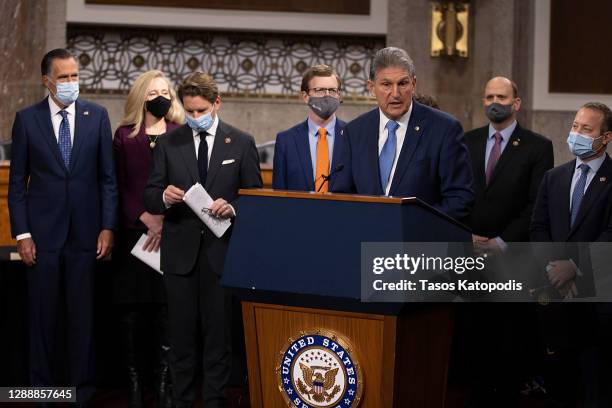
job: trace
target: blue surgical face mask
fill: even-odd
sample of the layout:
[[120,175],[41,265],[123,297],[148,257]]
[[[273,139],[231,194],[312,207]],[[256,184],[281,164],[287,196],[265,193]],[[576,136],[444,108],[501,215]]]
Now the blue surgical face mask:
[[71,104],[76,101],[79,95],[79,81],[72,81],[70,82],[60,82],[56,83],[56,90],[55,97],[63,104],[67,106]]
[[603,135],[599,137],[594,139],[576,132],[570,132],[567,139],[567,143],[572,154],[582,159],[586,159],[596,155],[599,151],[593,150],[593,145],[594,141],[604,136]]
[[212,115],[212,111],[208,113],[203,115],[202,115],[197,118],[194,118],[188,115],[185,115],[186,121],[189,126],[195,131],[199,133],[208,131],[212,126],[214,122],[214,119]]

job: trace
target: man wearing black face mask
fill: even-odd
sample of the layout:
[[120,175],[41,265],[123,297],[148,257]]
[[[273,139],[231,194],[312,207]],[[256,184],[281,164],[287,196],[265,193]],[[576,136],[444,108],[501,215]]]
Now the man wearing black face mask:
[[345,123],[336,117],[335,113],[340,103],[340,96],[341,80],[333,68],[327,65],[317,65],[306,70],[302,79],[301,90],[303,100],[310,108],[307,120],[277,135],[275,147],[273,174],[273,185],[274,189],[327,192],[334,178],[332,173],[342,165],[338,161],[342,143],[342,130]]
[[508,241],[529,241],[529,224],[539,185],[544,173],[554,165],[552,142],[546,138],[520,126],[516,118],[522,103],[515,83],[504,77],[494,77],[486,84],[483,102],[486,114],[490,121],[488,125],[465,133],[466,141],[469,151],[474,176],[475,204],[468,222],[474,233],[473,239],[477,247],[484,252],[489,252],[503,249]]
[[[554,166],[553,148],[550,140],[519,125],[516,118],[521,106],[517,85],[506,77],[494,77],[485,85],[483,105],[490,124],[466,133],[465,136],[473,171],[475,200],[473,209],[468,219],[468,225],[472,228],[475,251],[489,255],[502,252],[507,248],[507,242],[529,242],[529,225],[539,186],[545,172]],[[502,401],[510,401],[518,397],[520,375],[518,371],[522,369],[517,362],[522,339],[530,314],[523,309],[500,304],[476,310],[469,309],[469,321],[473,320],[474,314],[480,315],[477,320],[492,322],[485,327],[479,326],[463,332],[475,333],[472,342],[482,359],[474,364],[477,387],[474,405],[495,406]],[[490,269],[489,276],[498,272]]]

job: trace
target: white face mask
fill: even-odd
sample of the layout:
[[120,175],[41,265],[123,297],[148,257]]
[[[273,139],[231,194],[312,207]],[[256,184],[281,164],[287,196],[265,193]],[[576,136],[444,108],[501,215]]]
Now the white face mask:
[[56,92],[54,95],[61,103],[67,106],[71,104],[76,101],[79,95],[79,81],[72,81],[70,82],[62,82],[56,83]]

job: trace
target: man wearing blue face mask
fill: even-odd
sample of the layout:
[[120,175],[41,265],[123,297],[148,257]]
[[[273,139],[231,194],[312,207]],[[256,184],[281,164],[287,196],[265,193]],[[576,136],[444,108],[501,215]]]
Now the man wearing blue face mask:
[[[612,161],[606,152],[607,146],[612,139],[612,113],[606,105],[596,102],[589,102],[582,106],[576,114],[567,139],[568,147],[576,159],[546,172],[540,187],[531,224],[531,240],[535,242],[564,242],[569,243],[612,242]],[[604,326],[611,327],[610,312],[600,305],[572,304],[563,307],[547,309],[543,321],[553,325],[544,332],[548,359],[566,368],[564,372],[553,367],[549,386],[551,394],[558,395],[558,399],[571,405],[575,396],[567,395],[567,390],[575,388],[567,368],[580,360],[586,396],[585,406],[610,406],[609,379],[598,378],[598,374],[609,376],[609,367],[601,370],[600,363],[609,366],[610,360],[603,362],[602,353],[608,353],[609,343],[602,349],[600,345],[605,343],[597,330],[603,325],[596,322],[608,321]],[[588,274],[588,260],[580,260],[580,254],[572,244],[564,244],[565,251],[549,261],[545,268],[545,274],[550,284],[565,298],[592,296],[592,282]]]
[[346,123],[336,117],[335,113],[340,104],[341,79],[331,66],[320,64],[306,70],[303,76],[301,87],[301,95],[304,101],[310,107],[307,120],[277,135],[274,155],[273,178],[273,185],[274,189],[327,192],[334,178],[334,174],[340,172],[343,166],[339,161],[339,153],[342,147],[343,140],[342,129]]
[[85,405],[94,391],[93,340],[93,302],[94,266],[96,259],[102,259],[110,252],[116,220],[117,192],[113,159],[111,130],[107,111],[98,105],[79,99],[79,71],[76,59],[66,49],[55,49],[45,55],[41,63],[42,82],[49,92],[49,96],[39,103],[17,113],[12,131],[12,155],[8,197],[12,234],[17,240],[17,248],[22,260],[28,267],[27,273],[30,335],[30,378],[33,386],[58,386],[51,361],[56,352],[56,324],[65,304],[70,330],[67,336],[70,353],[70,384],[77,386],[77,404]]
[[173,381],[174,407],[192,407],[197,394],[196,385],[198,339],[202,340],[203,373],[204,377],[202,395],[205,407],[227,407],[225,391],[229,381],[232,356],[230,333],[230,295],[220,285],[226,253],[231,234],[231,229],[218,239],[183,201],[184,193],[196,183],[200,183],[214,200],[209,209],[210,214],[222,218],[233,218],[238,210],[238,190],[242,188],[260,188],[262,184],[258,155],[253,137],[221,121],[219,117],[221,102],[217,85],[211,77],[201,72],[197,72],[187,77],[179,87],[178,95],[184,107],[187,123],[162,137],[154,151],[153,166],[144,194],[145,207],[151,214],[164,214],[160,247],[161,261],[168,306],[168,328],[171,347],[169,357]]

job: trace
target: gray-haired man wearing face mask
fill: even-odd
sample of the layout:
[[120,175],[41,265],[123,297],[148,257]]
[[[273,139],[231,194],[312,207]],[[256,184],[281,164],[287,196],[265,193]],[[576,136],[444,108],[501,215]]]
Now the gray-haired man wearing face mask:
[[274,189],[327,192],[335,174],[342,170],[342,164],[338,162],[343,141],[342,133],[345,123],[336,117],[335,112],[341,102],[341,79],[331,66],[320,64],[306,70],[303,76],[301,87],[301,95],[303,100],[310,107],[307,120],[277,135],[274,154],[273,185]]

